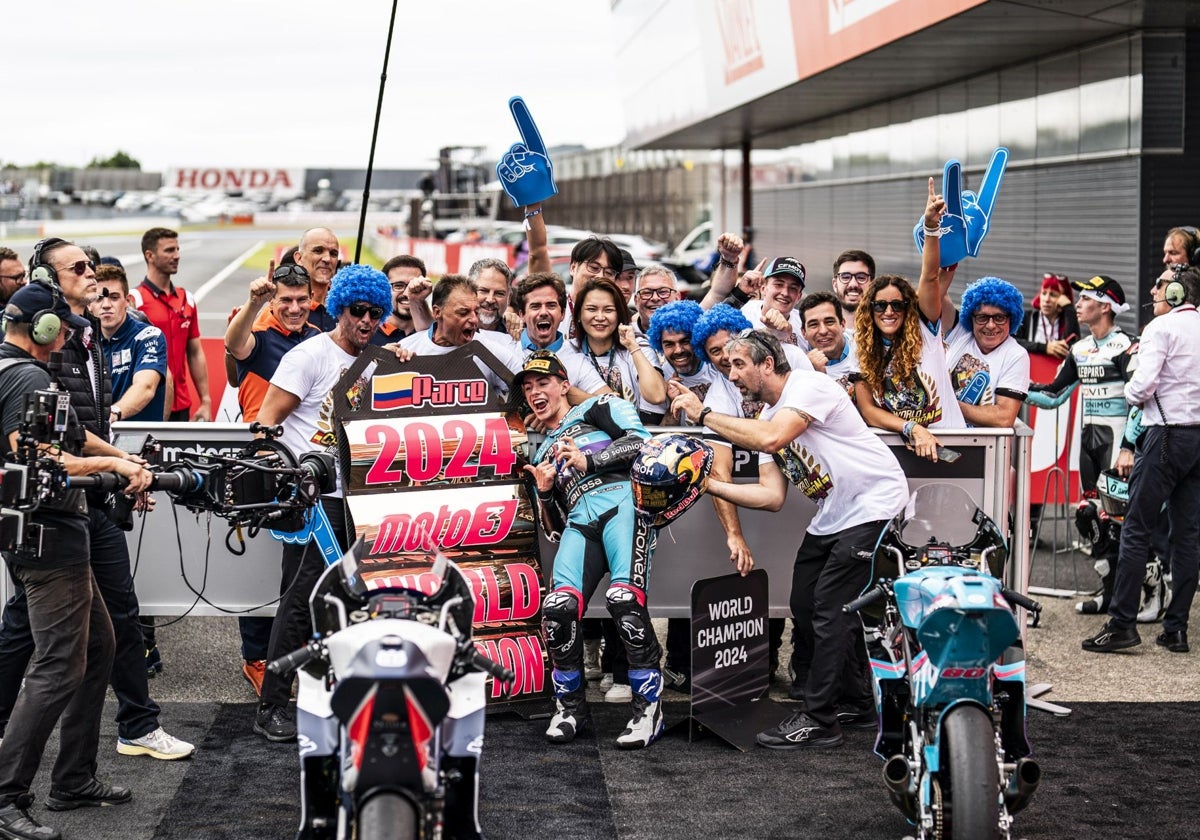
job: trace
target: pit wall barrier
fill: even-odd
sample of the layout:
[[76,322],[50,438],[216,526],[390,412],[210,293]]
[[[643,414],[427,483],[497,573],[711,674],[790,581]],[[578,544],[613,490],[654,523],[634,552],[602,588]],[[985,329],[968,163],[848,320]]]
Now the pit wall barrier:
[[[158,492],[156,510],[145,517],[137,517],[127,537],[141,612],[152,615],[271,615],[279,592],[281,544],[265,533],[246,538],[244,555],[236,555],[225,546],[228,527],[224,520],[174,507],[166,493]],[[1022,424],[1016,429],[938,430],[942,444],[963,454],[954,464],[928,462],[907,451],[896,434],[880,434],[899,459],[913,489],[930,482],[949,482],[963,487],[1006,534],[1011,514],[1014,534],[1028,534],[1030,443],[1034,432]],[[660,531],[651,574],[650,611],[656,617],[690,617],[690,590],[694,580],[730,573],[724,533],[706,498],[669,527]],[[799,493],[790,489],[782,512],[739,510],[744,534],[759,568],[767,569],[770,579],[770,611],[773,616],[789,616],[788,597],[794,557],[816,507]],[[188,448],[233,455],[251,438],[246,423],[118,423],[117,432],[150,433],[163,444],[163,467],[176,463]],[[1005,584],[1026,593],[1028,589],[1028,540],[1013,539]],[[756,460],[747,453],[735,453],[735,479],[753,482]],[[556,546],[542,539],[542,568],[548,585]],[[588,615],[605,616],[602,585],[589,605]],[[0,575],[0,594],[6,602],[10,585],[8,575]],[[650,431],[695,431],[672,426]]]

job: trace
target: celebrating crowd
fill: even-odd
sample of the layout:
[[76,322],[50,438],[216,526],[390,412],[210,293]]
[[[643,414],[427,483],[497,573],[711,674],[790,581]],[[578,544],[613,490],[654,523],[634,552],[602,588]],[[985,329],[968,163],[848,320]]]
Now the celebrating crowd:
[[[713,451],[693,483],[712,500],[734,570],[746,575],[755,564],[738,508],[781,509],[790,481],[817,509],[799,542],[790,586],[793,714],[757,736],[761,746],[782,749],[837,746],[844,727],[875,726],[862,626],[840,610],[869,584],[873,548],[883,525],[903,509],[909,490],[899,460],[871,429],[896,432],[915,455],[935,463],[955,456],[938,438],[945,429],[1013,426],[1025,402],[1050,410],[1081,388],[1083,420],[1079,467],[1084,491],[1079,517],[1103,578],[1102,595],[1080,607],[1109,617],[1083,649],[1103,653],[1137,646],[1143,580],[1153,557],[1169,565],[1171,594],[1157,643],[1174,652],[1187,652],[1187,619],[1200,563],[1200,388],[1193,375],[1200,358],[1200,233],[1179,227],[1167,234],[1163,272],[1151,291],[1155,317],[1138,341],[1114,324],[1128,306],[1120,282],[1102,274],[1081,282],[1048,273],[1033,307],[1007,280],[986,276],[955,290],[956,267],[940,265],[945,202],[930,181],[925,199],[921,271],[916,280],[877,271],[870,253],[848,248],[834,262],[828,289],[808,291],[809,272],[797,258],[782,255],[747,266],[748,244],[729,232],[719,238],[710,288],[702,301],[682,300],[674,273],[660,265],[641,266],[606,238],[587,237],[570,254],[570,288],[550,269],[543,204],[526,206],[530,273],[517,279],[504,262],[490,258],[433,281],[420,258],[400,254],[381,268],[339,264],[340,242],[327,228],[308,229],[282,263],[251,283],[225,334],[228,384],[236,386],[243,420],[284,427],[283,442],[297,452],[335,444],[328,394],[367,347],[381,347],[401,360],[480,347],[480,370],[541,439],[525,469],[543,527],[559,543],[543,615],[556,704],[545,738],[568,743],[590,724],[585,683],[609,675],[604,700],[631,703],[631,717],[615,742],[626,749],[645,748],[663,732],[662,690],[689,684],[688,623],[669,621],[664,655],[650,622],[649,571],[658,521],[641,510],[629,474],[654,425],[688,425]],[[32,781],[50,732],[61,719],[64,736],[47,804],[52,810],[128,802],[131,792],[95,778],[101,706],[109,682],[117,697],[118,753],[166,760],[190,757],[195,748],[165,732],[147,682],[161,666],[152,621],[140,615],[124,534],[106,511],[111,499],[74,490],[66,502],[35,514],[62,550],[39,558],[4,556],[16,585],[0,629],[0,837],[54,839],[60,835],[30,815]],[[0,296],[5,332],[0,352],[0,404],[5,452],[16,449],[24,395],[49,383],[49,353],[64,353],[59,377],[82,432],[63,456],[70,474],[120,471],[135,495],[151,482],[145,462],[112,446],[112,424],[124,420],[205,421],[213,410],[194,297],[172,281],[180,262],[178,233],[155,227],[142,238],[146,278],[132,289],[123,266],[58,238],[39,241],[25,266],[14,251],[0,247]],[[283,545],[279,601],[275,619],[241,619],[242,671],[260,699],[252,730],[273,742],[297,739],[291,676],[266,673],[264,664],[297,648],[312,634],[307,599],[325,563],[318,544]],[[1117,541],[1098,487],[1106,471],[1129,481],[1129,506]],[[340,486],[319,507],[326,531],[343,551],[349,541]],[[758,453],[757,483],[732,482],[733,446]],[[1030,352],[1062,360],[1052,383],[1030,383]],[[582,621],[587,603],[606,574],[608,621]],[[773,674],[785,625],[770,626]],[[701,453],[684,442],[668,458]]]

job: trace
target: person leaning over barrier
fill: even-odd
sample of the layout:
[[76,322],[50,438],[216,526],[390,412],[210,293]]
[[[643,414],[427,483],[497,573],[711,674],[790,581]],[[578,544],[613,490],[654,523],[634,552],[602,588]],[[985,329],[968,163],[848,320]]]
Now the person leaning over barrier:
[[1187,624],[1200,566],[1200,382],[1195,374],[1200,367],[1200,270],[1184,267],[1158,279],[1151,292],[1155,317],[1141,334],[1138,365],[1123,391],[1130,405],[1143,408],[1142,427],[1129,485],[1129,504],[1122,527],[1115,581],[1107,621],[1098,634],[1082,641],[1083,650],[1107,654],[1141,644],[1136,625],[1141,589],[1150,555],[1152,537],[1165,504],[1169,502],[1171,527],[1170,538],[1173,596],[1156,643],[1174,652],[1188,652]]
[[831,378],[815,372],[791,370],[778,340],[762,329],[741,332],[726,345],[731,365],[730,378],[746,398],[766,403],[757,420],[715,412],[690,392],[682,391],[672,400],[672,409],[739,446],[772,455],[775,464],[761,464],[759,483],[751,485],[709,479],[708,493],[740,506],[780,511],[785,501],[787,479],[818,506],[797,552],[791,587],[791,610],[796,627],[812,626],[813,656],[805,692],[806,708],[756,736],[759,745],[770,748],[830,747],[842,744],[842,726],[868,725],[875,720],[874,700],[868,684],[867,659],[860,619],[843,614],[841,606],[857,597],[870,581],[873,552],[884,524],[902,510],[908,498],[907,481],[893,453],[868,428],[844,390]]
[[[102,783],[95,777],[102,711],[113,660],[114,630],[89,562],[89,520],[84,492],[74,489],[58,502],[44,502],[31,514],[32,525],[42,527],[40,552],[4,552],[3,558],[13,578],[23,588],[30,632],[38,653],[26,674],[0,747],[0,836],[22,840],[59,840],[59,831],[42,825],[29,814],[33,799],[31,788],[48,739],[61,718],[61,746],[52,773],[48,807],[52,810],[125,803],[133,797],[130,789]],[[5,308],[6,333],[0,355],[0,428],[4,456],[16,450],[27,394],[50,387],[52,377],[46,365],[52,352],[59,352],[74,331],[89,329],[89,322],[74,314],[58,292],[39,282],[16,291]],[[117,457],[82,457],[83,432],[72,408],[67,438],[57,456],[69,475],[80,476],[113,471],[127,477],[129,492],[145,491],[153,478],[144,465]],[[56,453],[47,443],[43,453]]]

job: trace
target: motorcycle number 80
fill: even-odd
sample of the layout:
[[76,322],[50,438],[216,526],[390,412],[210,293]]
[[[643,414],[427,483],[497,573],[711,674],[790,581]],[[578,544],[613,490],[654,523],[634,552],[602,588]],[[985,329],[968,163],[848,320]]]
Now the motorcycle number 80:
[[737,664],[744,663],[748,660],[748,654],[745,646],[740,646],[735,648],[721,649],[716,651],[715,656],[715,668],[720,668],[729,667]]

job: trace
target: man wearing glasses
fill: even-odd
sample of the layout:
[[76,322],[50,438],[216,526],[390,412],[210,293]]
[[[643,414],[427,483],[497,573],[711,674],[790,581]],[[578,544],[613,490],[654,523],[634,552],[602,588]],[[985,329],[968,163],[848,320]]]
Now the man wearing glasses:
[[417,257],[405,253],[389,259],[382,268],[383,272],[387,277],[392,291],[393,301],[392,309],[372,339],[372,344],[380,346],[399,341],[413,334],[416,329],[408,289],[413,280],[426,278],[426,267],[424,261]]
[[875,261],[871,255],[862,250],[852,249],[841,253],[834,261],[834,272],[832,280],[832,288],[840,303],[843,314],[845,328],[853,333],[857,307],[864,291],[875,276]]
[[947,336],[947,359],[952,383],[964,417],[969,425],[1012,428],[1027,393],[1030,374],[1029,354],[1014,338],[1024,313],[1022,295],[1012,284],[995,277],[986,277],[972,283],[963,291],[961,316]]
[[[258,415],[258,423],[283,426],[282,442],[295,455],[336,446],[331,389],[365,349],[392,302],[391,288],[383,272],[365,265],[349,265],[333,276],[325,306],[336,321],[335,329],[299,343],[282,357],[270,383]],[[282,594],[272,625],[267,659],[279,658],[303,645],[313,632],[307,599],[325,566],[321,551],[312,541],[303,545],[284,543],[282,550]],[[296,740],[295,712],[289,705],[293,673],[284,677],[267,672],[261,684],[260,702],[252,731],[276,743]],[[321,498],[321,507],[341,551],[347,547],[340,477],[335,491]]]
[[310,278],[306,269],[298,264],[286,264],[274,269],[271,276],[258,278],[251,283],[247,300],[230,321],[225,336],[226,349],[236,362],[239,405],[241,409],[243,422],[254,422],[257,418],[270,381],[284,355],[301,342],[320,334],[320,330],[309,323],[311,292]]
[[99,320],[101,329],[100,343],[111,373],[113,403],[110,409],[111,421],[163,422],[165,415],[167,356],[165,337],[158,328],[128,317],[128,280],[122,268],[102,264],[95,272],[100,295],[89,307],[92,315]]
[[13,294],[26,284],[27,274],[15,251],[6,247],[0,247],[0,308],[6,305]]

